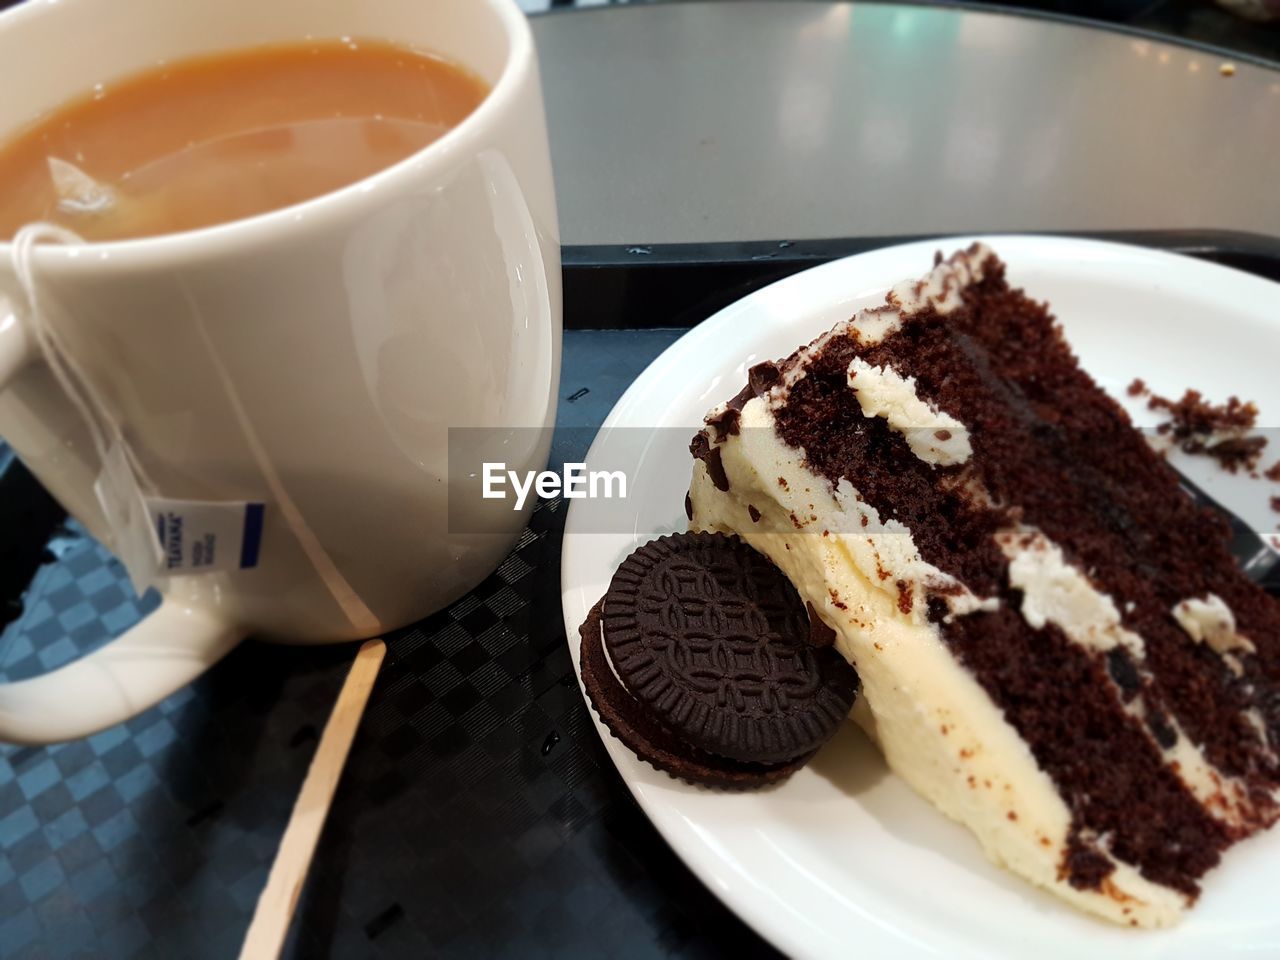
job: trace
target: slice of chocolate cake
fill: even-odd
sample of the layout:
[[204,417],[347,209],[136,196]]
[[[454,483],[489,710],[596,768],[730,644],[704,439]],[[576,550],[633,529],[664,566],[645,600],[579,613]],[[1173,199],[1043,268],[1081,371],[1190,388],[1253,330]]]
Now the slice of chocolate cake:
[[1280,813],[1280,604],[1241,575],[1228,552],[1226,525],[1184,496],[1174,474],[1077,362],[1048,309],[1007,284],[1004,266],[989,249],[976,245],[937,265],[924,279],[895,286],[882,307],[863,311],[779,363],[756,366],[744,391],[711,412],[693,447],[696,458],[690,495],[692,528],[736,533],[775,562],[836,634],[836,644],[862,677],[864,696],[854,712],[896,772],[948,815],[968,826],[994,861],[1092,913],[1136,927],[1168,925],[1196,900],[1201,879],[1230,845],[1270,825]]

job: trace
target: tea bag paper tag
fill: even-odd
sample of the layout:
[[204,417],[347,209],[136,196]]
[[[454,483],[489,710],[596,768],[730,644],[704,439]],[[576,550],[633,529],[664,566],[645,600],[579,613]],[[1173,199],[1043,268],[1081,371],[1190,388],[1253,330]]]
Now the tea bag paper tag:
[[152,497],[146,501],[153,532],[160,549],[162,571],[167,575],[186,575],[248,569],[258,566],[266,506],[262,503],[239,501],[218,502],[165,499]]
[[94,485],[95,494],[112,533],[114,551],[125,567],[138,595],[157,584],[162,574],[160,548],[152,529],[145,500],[127,456],[120,442],[114,442],[107,448],[101,472]]

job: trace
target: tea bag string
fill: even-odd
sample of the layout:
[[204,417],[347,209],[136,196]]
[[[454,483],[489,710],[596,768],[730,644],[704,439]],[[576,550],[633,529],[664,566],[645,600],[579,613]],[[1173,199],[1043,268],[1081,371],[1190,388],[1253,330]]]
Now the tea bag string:
[[22,226],[14,237],[11,256],[14,272],[26,302],[28,326],[56,382],[75,408],[86,426],[100,464],[106,465],[111,444],[116,444],[125,457],[136,478],[149,489],[153,489],[107,405],[59,334],[41,310],[39,288],[34,267],[34,249],[39,242],[49,240],[68,245],[81,245],[86,242],[73,231],[51,223],[37,222]]

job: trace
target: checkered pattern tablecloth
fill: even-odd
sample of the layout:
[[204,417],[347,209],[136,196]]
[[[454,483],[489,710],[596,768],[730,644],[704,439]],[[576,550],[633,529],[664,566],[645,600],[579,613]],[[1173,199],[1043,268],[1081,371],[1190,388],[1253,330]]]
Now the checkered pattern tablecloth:
[[[453,606],[389,638],[388,657],[352,753],[301,902],[286,955],[296,957],[552,956],[767,955],[770,950],[691,876],[644,818],[605,755],[574,679],[560,613],[559,556],[564,504],[542,503],[515,549],[488,581]],[[249,642],[189,688],[128,723],[84,740],[49,748],[0,748],[0,955],[6,957],[234,957],[317,741],[355,647],[287,648]],[[0,670],[12,680],[54,667],[126,628],[155,603],[133,597],[121,566],[72,524],[58,532],[26,595],[23,613],[0,634]],[[573,429],[598,422],[633,376],[676,335],[675,331],[567,333],[560,424]],[[553,459],[581,459],[582,429],[558,433]]]

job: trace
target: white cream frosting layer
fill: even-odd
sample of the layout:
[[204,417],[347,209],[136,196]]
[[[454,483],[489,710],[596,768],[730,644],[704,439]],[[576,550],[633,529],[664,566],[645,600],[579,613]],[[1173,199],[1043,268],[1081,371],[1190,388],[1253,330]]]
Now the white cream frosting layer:
[[894,286],[887,297],[888,304],[861,310],[852,319],[838,323],[812,343],[797,350],[798,363],[785,372],[781,389],[787,389],[807,372],[804,361],[817,352],[832,338],[854,334],[862,344],[877,344],[898,331],[904,318],[920,313],[931,306],[941,317],[950,314],[962,305],[964,287],[983,280],[986,261],[993,256],[993,251],[984,244],[976,243],[970,248],[957,254],[938,264],[924,279],[904,281]]
[[[1038,630],[1053,623],[1074,643],[1101,654],[1122,647],[1129,655],[1139,676],[1145,676],[1145,645],[1140,635],[1123,627],[1114,599],[1094,586],[1085,573],[1067,561],[1061,547],[1037,529],[1025,526],[996,534],[996,538],[1009,562],[1008,573],[1010,585],[1024,592],[1021,613],[1030,626]],[[1162,719],[1173,735],[1173,743],[1165,748],[1148,732],[1148,736],[1167,764],[1213,817],[1233,827],[1248,823],[1257,813],[1243,781],[1220,774],[1171,716]],[[1123,704],[1126,711],[1146,727],[1148,709],[1144,694],[1139,693]]]
[[937,313],[945,316],[962,306],[964,288],[984,279],[986,262],[992,255],[991,248],[979,243],[937,264],[923,279],[902,281],[890,290],[887,299],[905,315],[917,314],[931,305]]
[[1255,653],[1257,649],[1250,640],[1237,632],[1236,622],[1232,611],[1222,598],[1213,593],[1203,598],[1195,598],[1184,600],[1174,606],[1171,614],[1187,634],[1197,643],[1204,642],[1220,656],[1236,652]]
[[967,461],[972,454],[967,428],[958,420],[919,397],[914,377],[903,377],[889,366],[874,366],[856,356],[847,367],[847,382],[856,397],[865,418],[883,417],[890,428],[903,436],[912,452],[921,460],[936,465],[954,465]]
[[1102,653],[1121,646],[1137,658],[1144,657],[1144,643],[1139,635],[1122,627],[1120,614],[1111,597],[1096,590],[1084,574],[1066,561],[1062,549],[1034,528],[1022,528],[998,533],[995,538],[1009,562],[1008,573],[1010,585],[1024,592],[1021,613],[1030,626],[1041,630],[1048,622],[1059,626],[1074,643]]
[[[1072,816],[1052,781],[982,687],[954,658],[925,612],[924,591],[947,586],[947,576],[921,559],[909,532],[892,521],[873,526],[868,507],[845,481],[838,493],[803,465],[803,453],[787,446],[777,437],[768,394],[748,402],[742,411],[739,433],[718,446],[730,485],[727,493],[717,489],[700,461],[695,464],[691,493],[694,529],[737,533],[776,563],[835,633],[838,648],[859,670],[866,707],[853,714],[879,744],[891,768],[942,811],[970,828],[992,860],[1085,910],[1123,925],[1162,926],[1175,922],[1189,904],[1182,894],[1144,879],[1134,868],[1119,862],[1100,891],[1074,889],[1061,875]],[[953,616],[992,606],[993,599],[976,597],[951,579]]]

